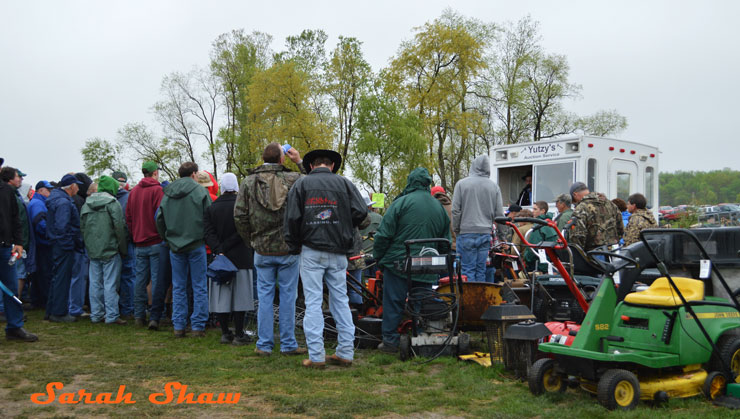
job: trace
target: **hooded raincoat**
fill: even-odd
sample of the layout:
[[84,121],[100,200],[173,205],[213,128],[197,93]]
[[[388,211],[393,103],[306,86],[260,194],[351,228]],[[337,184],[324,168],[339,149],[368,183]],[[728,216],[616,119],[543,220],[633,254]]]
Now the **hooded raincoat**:
[[212,204],[207,190],[189,177],[178,179],[165,188],[159,211],[156,220],[157,229],[161,237],[166,240],[171,250],[177,253],[189,252],[205,244],[204,219],[207,209]]
[[127,243],[125,226],[122,209],[118,201],[110,194],[103,192],[96,192],[87,198],[81,212],[80,221],[83,238],[90,259],[108,259],[119,253],[124,258],[127,254]]
[[[443,238],[450,239],[450,221],[446,211],[430,193],[431,177],[425,168],[416,168],[409,174],[406,188],[392,203],[383,219],[379,228],[375,235],[374,256],[380,267],[390,269],[399,275],[404,275],[396,266],[396,262],[402,261],[406,256],[404,241],[412,239],[437,238]],[[420,275],[414,277],[414,281],[429,282],[437,282],[437,275]],[[418,255],[424,244],[417,244],[410,247],[411,255]],[[447,249],[439,248],[433,243],[428,243],[425,247],[437,247],[440,253],[447,253]]]

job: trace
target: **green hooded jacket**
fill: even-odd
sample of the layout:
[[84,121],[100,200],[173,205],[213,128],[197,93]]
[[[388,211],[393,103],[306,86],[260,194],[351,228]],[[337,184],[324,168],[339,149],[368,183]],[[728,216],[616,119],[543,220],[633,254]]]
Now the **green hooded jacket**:
[[178,253],[188,252],[205,245],[204,218],[207,208],[212,204],[207,190],[189,177],[177,179],[164,189],[164,193],[156,219],[157,232],[167,243],[172,251]]
[[[547,242],[552,242],[557,241],[558,237],[557,233],[553,228],[534,223],[527,239],[528,243],[537,244],[544,241]],[[547,264],[543,263],[538,263],[539,259],[538,255],[533,251],[538,249],[526,248],[524,256],[528,271],[532,271],[536,269],[542,272],[547,272]],[[540,219],[552,219],[552,214],[548,212],[537,217]]]
[[[403,261],[405,257],[405,250],[404,241],[412,239],[443,238],[450,240],[450,220],[446,210],[430,193],[431,178],[426,168],[416,168],[409,174],[406,188],[393,202],[386,213],[374,237],[374,256],[381,268],[391,269],[395,274],[405,277],[404,273],[398,270],[395,265],[397,261]],[[418,255],[423,247],[435,247],[442,253],[450,251],[433,243],[411,245],[411,255]],[[414,275],[414,281],[437,283],[437,275]]]
[[81,209],[80,224],[85,246],[91,259],[108,259],[120,253],[123,258],[127,255],[127,244],[125,222],[121,206],[114,196],[103,192],[96,192],[87,198]]

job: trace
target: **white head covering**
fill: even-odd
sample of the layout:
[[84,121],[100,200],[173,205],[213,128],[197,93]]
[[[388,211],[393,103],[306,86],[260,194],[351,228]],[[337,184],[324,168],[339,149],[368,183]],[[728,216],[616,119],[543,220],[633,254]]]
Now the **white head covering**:
[[221,177],[220,186],[221,184],[221,189],[222,193],[231,192],[238,192],[239,186],[236,176],[232,173],[224,173]]
[[31,185],[27,183],[22,183],[20,189],[19,187],[19,192],[24,202],[27,204],[30,202],[28,196],[29,190],[31,189]]

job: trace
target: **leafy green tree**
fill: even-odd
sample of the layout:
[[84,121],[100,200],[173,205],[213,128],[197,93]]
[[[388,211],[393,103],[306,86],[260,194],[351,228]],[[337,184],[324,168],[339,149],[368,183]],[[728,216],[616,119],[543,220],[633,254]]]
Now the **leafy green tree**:
[[626,117],[621,115],[615,110],[601,110],[592,115],[580,118],[576,125],[577,125],[577,129],[583,130],[587,135],[605,136],[617,134],[625,130],[628,125]]
[[335,107],[338,122],[339,142],[336,148],[345,160],[353,138],[354,121],[360,96],[367,91],[372,75],[372,71],[369,64],[365,61],[361,49],[361,42],[354,38],[346,38],[340,36],[338,44],[332,52],[326,67],[326,90],[331,97]]
[[432,166],[425,152],[427,141],[423,135],[423,125],[416,113],[405,111],[402,105],[380,91],[374,94],[363,96],[358,103],[356,130],[357,136],[347,160],[353,176],[360,184],[373,192],[386,193],[390,200],[401,192],[405,185],[408,174],[416,167],[423,166],[428,168]]
[[540,44],[539,23],[527,16],[515,23],[507,23],[499,30],[498,41],[494,45],[494,52],[488,55],[489,67],[487,82],[490,86],[491,106],[497,119],[497,130],[498,144],[513,144],[524,140],[530,127],[530,113],[527,107],[528,92],[530,88],[530,81],[527,75],[528,66],[535,56],[542,54]]
[[121,170],[126,167],[122,159],[122,148],[120,144],[96,137],[85,141],[85,145],[81,151],[85,167],[85,172],[94,179],[111,172],[115,170]]
[[306,29],[296,36],[287,36],[285,44],[287,50],[276,55],[276,61],[293,61],[296,65],[298,70],[305,74],[305,83],[308,88],[307,102],[311,110],[322,124],[332,128],[333,122],[332,114],[326,90],[325,69],[327,65],[326,50],[326,43],[328,36],[322,29],[314,30]]
[[726,168],[725,169],[706,172],[680,171],[673,173],[660,173],[659,178],[660,188],[659,192],[661,205],[677,206],[682,204],[705,205],[714,205],[720,203],[740,202],[737,197],[740,192],[740,172]]
[[154,161],[160,167],[160,173],[164,174],[170,180],[175,180],[179,178],[178,173],[179,165],[190,157],[184,154],[180,143],[166,138],[157,138],[145,124],[141,123],[128,123],[118,130],[118,135],[117,144],[124,150],[129,153],[128,157],[132,160],[138,162],[138,167],[145,161],[150,160]]
[[331,143],[331,133],[329,127],[322,123],[311,108],[309,97],[310,93],[306,74],[300,70],[294,61],[277,62],[270,68],[255,75],[250,86],[249,104],[250,102],[249,128],[252,133],[252,140],[247,144],[255,150],[262,150],[268,142],[288,142],[302,152],[317,148],[328,148]]
[[527,81],[527,100],[526,105],[531,123],[532,140],[535,141],[555,135],[555,133],[543,133],[543,127],[547,126],[549,121],[562,111],[562,99],[577,96],[580,86],[568,82],[569,66],[566,56],[554,54],[547,55],[538,51],[531,56],[527,63],[525,72]]
[[255,141],[250,127],[248,115],[250,111],[249,96],[249,88],[255,74],[272,66],[273,53],[270,47],[272,36],[257,31],[246,35],[242,29],[220,35],[213,43],[211,53],[211,72],[221,84],[220,92],[226,113],[226,125],[218,131],[218,149],[223,153],[227,171],[236,173],[242,177],[246,176],[249,168],[257,164],[261,157],[262,150],[253,149],[250,144]]
[[477,87],[475,82],[486,67],[484,56],[487,44],[491,40],[492,27],[472,19],[467,19],[447,9],[441,17],[418,28],[413,39],[402,43],[400,50],[393,59],[387,74],[388,80],[386,84],[389,93],[403,98],[406,107],[414,111],[422,122],[423,132],[428,141],[429,157],[435,159],[434,171],[444,189],[449,189],[464,176],[475,153],[482,148],[479,139],[484,126],[482,112],[468,106],[468,101],[474,94]]

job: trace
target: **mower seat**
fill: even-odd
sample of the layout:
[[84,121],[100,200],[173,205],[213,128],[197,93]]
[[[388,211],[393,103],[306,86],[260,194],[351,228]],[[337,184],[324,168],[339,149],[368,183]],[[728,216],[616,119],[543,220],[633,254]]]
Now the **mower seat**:
[[[660,277],[654,281],[647,290],[629,293],[624,299],[625,303],[646,306],[671,307],[677,307],[682,305],[682,301],[671,285],[666,277]],[[677,277],[672,278],[686,301],[696,301],[703,300],[704,296],[704,284],[702,281],[689,278]]]

